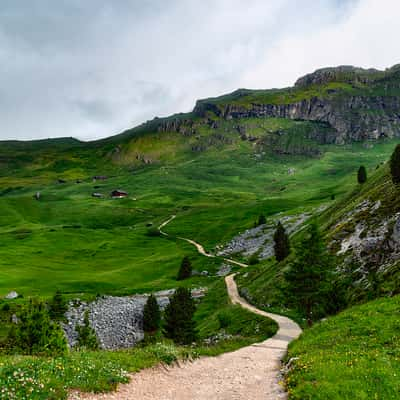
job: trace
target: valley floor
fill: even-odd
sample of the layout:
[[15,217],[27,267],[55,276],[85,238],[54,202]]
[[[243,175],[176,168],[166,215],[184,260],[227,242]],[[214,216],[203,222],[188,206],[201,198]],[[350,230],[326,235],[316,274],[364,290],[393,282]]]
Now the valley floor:
[[122,385],[117,392],[98,395],[76,394],[71,395],[70,400],[84,399],[89,400],[109,400],[113,399],[128,400],[134,399],[149,400],[207,400],[211,399],[228,400],[267,400],[286,399],[286,394],[279,382],[279,374],[280,362],[286,353],[289,342],[298,337],[301,332],[299,326],[288,318],[264,312],[253,307],[240,297],[232,274],[225,279],[230,299],[234,304],[238,304],[252,312],[265,317],[274,319],[279,325],[279,330],[275,336],[261,343],[245,347],[239,350],[216,357],[205,357],[197,360],[192,363],[185,363],[181,366],[177,365],[168,369],[162,366],[145,370],[131,376],[131,382],[126,385]]

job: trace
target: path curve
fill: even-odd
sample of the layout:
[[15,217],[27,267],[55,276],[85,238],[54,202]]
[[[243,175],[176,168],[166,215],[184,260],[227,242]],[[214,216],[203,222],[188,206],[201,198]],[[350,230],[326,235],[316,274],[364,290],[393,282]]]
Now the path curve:
[[[278,332],[272,337],[263,342],[245,347],[233,352],[223,354],[216,357],[205,357],[198,359],[191,363],[187,362],[182,365],[177,365],[170,367],[159,366],[141,371],[132,375],[129,384],[120,385],[117,392],[102,394],[73,394],[69,400],[81,399],[90,400],[225,400],[269,400],[286,399],[287,395],[279,381],[279,371],[282,359],[287,351],[288,344],[301,334],[301,329],[295,322],[286,317],[262,311],[251,305],[239,295],[236,283],[234,279],[235,273],[225,277],[228,294],[233,304],[237,304],[254,313],[275,320],[279,326]],[[200,253],[209,257],[215,257],[205,252],[203,246],[189,239],[179,238],[194,245]],[[159,230],[164,235],[168,235],[160,230],[171,221],[174,217],[159,226]]]

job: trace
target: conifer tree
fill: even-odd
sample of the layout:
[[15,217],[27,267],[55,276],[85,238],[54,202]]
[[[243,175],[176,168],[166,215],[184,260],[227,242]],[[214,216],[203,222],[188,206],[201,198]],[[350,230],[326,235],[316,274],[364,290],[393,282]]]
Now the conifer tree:
[[188,278],[191,277],[192,273],[192,266],[190,261],[188,257],[186,255],[182,260],[180,268],[178,273],[177,280],[183,280]]
[[258,219],[258,224],[257,224],[258,226],[266,224],[266,217],[264,215],[260,215]]
[[56,321],[63,320],[65,317],[64,313],[65,314],[68,309],[68,306],[67,302],[60,291],[58,290],[57,290],[51,301],[49,305],[49,313],[52,320]]
[[398,144],[392,154],[390,161],[390,169],[392,178],[392,182],[395,184],[399,184],[400,182],[400,144]]
[[10,345],[16,350],[24,354],[33,355],[61,355],[66,353],[68,349],[66,339],[63,331],[59,324],[51,321],[48,310],[43,302],[34,299],[30,301],[28,305],[24,307],[18,316],[18,323],[14,325],[10,333],[9,338]]
[[191,344],[196,338],[196,334],[195,323],[193,319],[196,307],[193,299],[190,290],[180,287],[177,290],[171,298],[170,301],[165,310],[165,320],[164,333],[166,337],[171,339],[178,344]]
[[150,295],[145,305],[143,315],[143,326],[144,332],[151,333],[157,331],[160,325],[160,321],[161,317],[160,313],[160,309],[155,296],[154,295]]
[[358,172],[357,177],[359,185],[360,184],[362,184],[366,182],[367,180],[367,175],[366,168],[364,166],[360,166]]
[[79,347],[84,348],[91,350],[98,350],[98,343],[96,335],[93,329],[90,325],[89,320],[89,313],[90,312],[86,311],[84,317],[83,325],[77,325],[76,330],[78,334],[78,341]]
[[323,242],[322,237],[316,224],[312,224],[310,228],[309,233],[303,240],[296,252],[296,260],[285,274],[287,285],[288,294],[292,302],[299,310],[305,314],[309,326],[312,326],[313,317],[313,313],[317,306],[321,306],[324,301],[324,297],[327,287],[327,279],[329,268],[329,259]]
[[273,239],[274,239],[274,249],[275,257],[278,262],[283,261],[290,253],[290,243],[289,238],[281,222],[279,222],[275,231]]

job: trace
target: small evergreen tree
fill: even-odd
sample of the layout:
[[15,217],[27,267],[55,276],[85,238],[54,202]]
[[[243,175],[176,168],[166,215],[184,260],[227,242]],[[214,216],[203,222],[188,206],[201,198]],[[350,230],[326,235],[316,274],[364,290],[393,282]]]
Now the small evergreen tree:
[[89,320],[89,314],[86,310],[84,317],[83,325],[75,327],[78,334],[78,343],[80,348],[85,348],[91,350],[98,350],[98,343],[96,335],[93,329],[90,325]]
[[144,332],[151,333],[157,331],[160,325],[160,321],[161,317],[160,313],[160,309],[156,299],[154,295],[150,295],[145,305],[143,315],[143,326]]
[[357,177],[359,185],[360,184],[362,184],[366,182],[367,180],[367,175],[366,168],[364,166],[360,166],[358,172]]
[[312,325],[314,311],[318,306],[322,306],[327,288],[327,274],[329,270],[329,261],[322,237],[316,224],[311,224],[309,235],[307,235],[303,240],[296,252],[297,257],[295,262],[291,266],[289,270],[285,273],[285,277],[287,284],[288,295],[292,302],[299,310],[305,314],[309,326]]
[[266,217],[264,215],[260,215],[258,219],[258,224],[257,224],[258,226],[266,224]]
[[29,304],[25,306],[18,316],[18,324],[13,325],[9,337],[9,343],[14,349],[28,355],[61,355],[66,353],[68,349],[66,339],[63,331],[59,324],[51,321],[48,310],[43,302],[36,300],[30,300]]
[[196,334],[195,323],[193,319],[196,307],[193,299],[190,290],[180,287],[177,290],[171,298],[170,301],[165,310],[165,320],[164,333],[166,337],[172,339],[175,343],[182,344],[191,344],[196,338]]
[[180,268],[178,272],[177,280],[183,280],[188,278],[191,277],[192,273],[192,266],[190,261],[188,257],[186,255],[182,260]]
[[65,318],[65,314],[68,309],[68,305],[67,302],[60,291],[58,290],[57,290],[51,301],[49,305],[49,313],[52,320],[57,321],[64,320]]
[[273,239],[274,239],[274,249],[275,257],[278,262],[283,261],[290,253],[290,243],[289,238],[281,222],[279,222],[275,231]]
[[400,182],[400,144],[398,144],[392,154],[390,161],[390,169],[393,183],[395,184],[399,184]]

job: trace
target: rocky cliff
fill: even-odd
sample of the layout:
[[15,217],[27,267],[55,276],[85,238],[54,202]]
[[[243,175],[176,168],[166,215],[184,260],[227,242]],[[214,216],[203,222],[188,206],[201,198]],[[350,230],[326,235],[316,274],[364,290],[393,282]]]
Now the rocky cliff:
[[340,144],[353,141],[374,140],[384,137],[390,138],[400,136],[400,70],[398,65],[387,71],[366,70],[349,67],[330,68],[317,71],[297,80],[295,87],[281,90],[259,91],[238,90],[230,95],[198,101],[194,109],[194,114],[198,117],[203,118],[212,115],[225,119],[258,118],[270,118],[275,117],[328,123],[337,133],[329,138],[329,142]]

